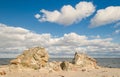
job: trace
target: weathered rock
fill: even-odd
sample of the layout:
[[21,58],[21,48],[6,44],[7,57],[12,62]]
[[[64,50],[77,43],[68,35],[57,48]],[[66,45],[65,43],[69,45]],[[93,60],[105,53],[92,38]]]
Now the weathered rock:
[[76,52],[74,56],[74,58],[72,62],[73,64],[78,65],[82,68],[83,67],[87,67],[90,68],[88,67],[93,68],[97,68],[97,64],[96,60],[90,57],[85,54],[82,53],[80,54]]
[[45,49],[46,48],[36,47],[35,48],[31,48],[27,50],[24,51],[23,54],[19,55],[16,59],[11,60],[10,63],[13,65],[19,65],[24,67],[35,68],[33,69],[38,69],[47,65],[45,64],[47,63],[49,58],[48,54]]
[[11,60],[10,63],[12,64],[16,64],[16,65],[20,63],[20,59],[13,59],[15,60]]
[[27,50],[26,50],[20,55],[15,59],[11,60],[10,63],[11,63],[10,68],[11,70],[11,68],[14,69],[18,68],[18,69],[22,70],[26,67],[28,68],[39,69],[43,67],[47,68],[49,71],[56,71],[65,70],[63,71],[73,70],[77,71],[78,70],[81,68],[85,67],[86,70],[86,66],[88,68],[96,68],[98,67],[97,64],[96,60],[90,57],[85,54],[81,54],[75,53],[74,59],[73,59],[72,63],[68,62],[69,61],[57,62],[48,62],[49,57],[47,52],[46,52],[45,48],[37,47],[33,48],[31,48]]
[[6,75],[6,73],[3,69],[3,71],[0,71],[0,75]]
[[49,62],[47,67],[52,70],[56,71],[60,71],[61,70],[60,63],[62,62],[57,62],[53,61],[55,62]]
[[65,61],[63,61],[60,65],[62,70],[67,71],[69,70],[69,62]]
[[55,62],[48,62],[47,68],[50,70],[59,71],[64,70],[62,71],[66,71],[74,69],[74,65],[71,63],[67,61],[59,62],[53,61]]

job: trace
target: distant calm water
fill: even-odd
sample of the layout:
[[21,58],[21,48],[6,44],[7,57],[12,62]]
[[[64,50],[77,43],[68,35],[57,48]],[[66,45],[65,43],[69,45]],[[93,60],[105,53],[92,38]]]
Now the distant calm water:
[[[105,67],[118,68],[120,68],[120,58],[96,58],[96,59],[98,63],[98,65]],[[9,61],[13,58],[0,58],[0,65],[4,65],[9,64]],[[48,61],[70,61],[71,63],[72,59],[70,58],[52,58]]]

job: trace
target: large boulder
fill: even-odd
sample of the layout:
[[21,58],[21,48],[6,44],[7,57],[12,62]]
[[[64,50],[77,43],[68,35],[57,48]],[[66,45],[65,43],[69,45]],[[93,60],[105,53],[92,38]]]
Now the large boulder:
[[49,58],[48,54],[45,49],[46,48],[38,47],[33,47],[35,48],[31,48],[27,50],[26,50],[20,55],[15,59],[14,59],[10,61],[11,65],[15,65],[19,66],[32,68],[37,69],[41,68],[42,67],[46,66],[47,63]]
[[93,58],[92,58],[87,55],[82,53],[80,54],[76,52],[73,59],[72,63],[75,65],[77,65],[81,67],[81,68],[84,67],[93,68],[97,68],[97,61]]

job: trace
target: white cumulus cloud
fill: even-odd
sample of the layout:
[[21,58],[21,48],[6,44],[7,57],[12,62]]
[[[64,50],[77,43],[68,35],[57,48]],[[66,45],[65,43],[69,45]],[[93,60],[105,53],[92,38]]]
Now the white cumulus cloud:
[[[50,55],[53,57],[56,56],[54,57],[62,56],[60,57],[67,56],[72,56],[76,51],[80,52],[84,52],[89,54],[93,54],[94,57],[95,56],[99,56],[99,54],[101,54],[100,56],[106,56],[103,54],[107,54],[116,53],[112,56],[118,55],[115,57],[119,57],[120,55],[120,44],[114,43],[112,42],[112,38],[103,38],[99,37],[100,38],[88,39],[90,38],[84,35],[79,35],[73,32],[71,33],[65,34],[61,37],[55,37],[50,34],[40,34],[34,33],[29,30],[19,27],[15,27],[9,26],[2,24],[0,24],[0,58],[2,57],[6,58],[7,57],[14,57],[20,54],[23,50],[31,47],[40,46],[45,47]],[[97,54],[94,55],[94,53],[95,53]],[[97,37],[99,36],[95,36]]]
[[37,17],[37,19],[41,17],[40,14],[36,14],[35,17],[36,19]]
[[120,6],[111,6],[107,7],[108,8],[98,10],[95,16],[91,19],[91,23],[90,27],[96,27],[103,26],[107,24],[116,23],[118,21],[120,21]]
[[83,1],[84,2],[79,2],[79,3],[75,5],[75,7],[70,6],[72,5],[65,5],[62,7],[60,11],[56,10],[52,11],[49,11],[44,9],[40,10],[40,13],[44,13],[42,15],[38,14],[35,15],[36,18],[41,22],[45,22],[46,21],[54,23],[56,23],[64,25],[70,25],[74,23],[78,22],[87,17],[91,15],[95,11],[95,7],[91,2],[87,2]]

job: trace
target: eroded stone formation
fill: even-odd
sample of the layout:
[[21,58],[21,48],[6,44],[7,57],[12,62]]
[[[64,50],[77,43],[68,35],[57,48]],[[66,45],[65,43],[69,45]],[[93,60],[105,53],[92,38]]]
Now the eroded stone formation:
[[48,54],[45,49],[46,48],[36,47],[35,48],[31,48],[27,50],[26,50],[20,55],[15,59],[14,59],[10,61],[11,65],[15,65],[19,66],[32,68],[37,69],[42,68],[40,67],[45,67],[47,63],[49,58]]
[[95,68],[97,68],[97,61],[93,58],[87,55],[82,53],[80,54],[76,52],[73,59],[72,63],[75,65],[77,65],[81,67]]
[[64,70],[64,71],[73,70],[79,69],[84,67],[93,68],[97,68],[97,64],[96,60],[84,54],[75,53],[74,57],[72,62],[65,61],[61,62],[54,62],[56,61],[52,62],[48,62],[49,57],[47,52],[46,52],[45,48],[37,47],[33,48],[31,48],[27,50],[26,50],[20,55],[15,59],[11,60],[10,63],[11,63],[10,66],[12,66],[16,68],[17,67],[21,68],[26,67],[28,68],[39,69],[43,67],[47,68],[51,70],[57,71]]

